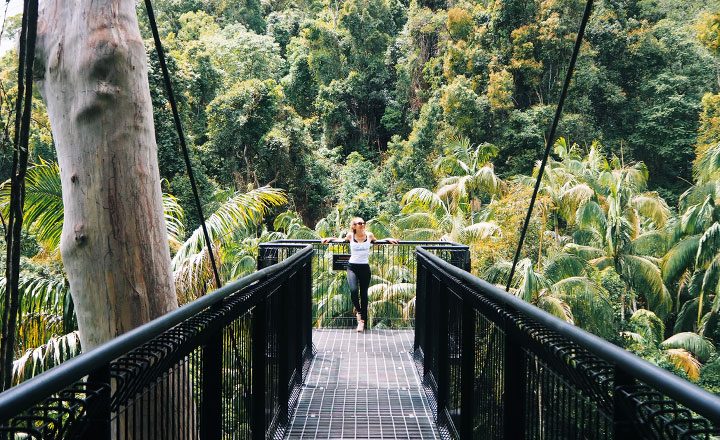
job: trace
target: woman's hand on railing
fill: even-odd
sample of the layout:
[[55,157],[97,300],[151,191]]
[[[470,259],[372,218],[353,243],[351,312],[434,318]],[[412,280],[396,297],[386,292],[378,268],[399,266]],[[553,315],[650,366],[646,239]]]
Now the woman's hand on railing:
[[386,238],[379,240],[375,241],[378,243],[383,243],[398,244],[399,242],[397,239],[388,237],[390,238]]
[[339,239],[335,237],[327,237],[321,239],[321,244],[327,244],[339,241]]

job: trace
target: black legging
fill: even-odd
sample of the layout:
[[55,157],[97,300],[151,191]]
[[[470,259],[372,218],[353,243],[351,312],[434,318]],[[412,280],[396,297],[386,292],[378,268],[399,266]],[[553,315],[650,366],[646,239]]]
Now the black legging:
[[370,282],[370,268],[369,264],[348,264],[347,274],[347,278],[351,293],[351,299],[355,308],[361,315],[361,319],[367,322],[368,314],[368,290]]

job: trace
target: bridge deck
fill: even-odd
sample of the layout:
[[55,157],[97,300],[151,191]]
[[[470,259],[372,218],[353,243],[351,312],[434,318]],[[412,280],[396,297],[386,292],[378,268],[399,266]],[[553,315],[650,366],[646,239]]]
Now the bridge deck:
[[437,439],[441,438],[434,421],[411,356],[413,336],[412,330],[372,330],[359,334],[352,330],[314,330],[313,341],[317,349],[317,355],[313,361],[307,381],[302,391],[286,437],[290,439]]

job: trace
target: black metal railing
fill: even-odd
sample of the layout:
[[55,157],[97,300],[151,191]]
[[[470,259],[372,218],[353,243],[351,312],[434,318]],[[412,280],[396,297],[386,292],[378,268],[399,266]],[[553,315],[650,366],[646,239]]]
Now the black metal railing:
[[[445,241],[402,241],[396,245],[379,243],[371,248],[370,262],[372,276],[369,294],[369,326],[376,328],[411,328],[414,324],[415,309],[416,263],[415,251],[418,245],[451,263],[466,270],[470,270],[470,254],[467,246]],[[313,264],[313,325],[317,327],[336,328],[351,327],[357,324],[344,271],[344,264],[349,252],[349,244],[343,243],[321,244],[319,240],[297,240],[287,239],[263,243],[259,245],[258,268],[263,268],[283,260],[303,246],[312,245],[315,252]]]
[[311,306],[312,247],[306,245],[289,258],[235,282],[132,331],[5,392],[0,395],[0,438],[164,439],[260,439],[281,437],[289,412],[295,404],[312,355]]
[[453,438],[474,439],[716,439],[720,432],[720,399],[692,384],[604,340],[566,323],[478,278],[447,263],[429,252],[418,249],[417,306],[415,342],[416,359],[440,424]]

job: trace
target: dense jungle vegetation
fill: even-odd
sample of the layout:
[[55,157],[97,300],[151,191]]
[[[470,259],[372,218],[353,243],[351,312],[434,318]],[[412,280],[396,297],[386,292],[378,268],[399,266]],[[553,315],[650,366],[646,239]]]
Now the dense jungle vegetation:
[[[254,271],[257,243],[280,237],[313,238],[338,235],[355,215],[363,216],[376,236],[404,239],[450,239],[471,245],[474,273],[504,286],[544,144],[584,6],[580,0],[242,0],[156,0],[155,5],[210,226],[226,281]],[[561,318],[585,328],[717,393],[720,387],[720,233],[720,2],[707,0],[597,0],[550,160],[512,292]],[[38,96],[34,118],[26,213],[22,311],[15,376],[18,382],[80,351],[68,288],[58,250],[62,219],[60,181],[49,124]],[[188,302],[212,287],[211,273],[197,216],[144,12],[138,9],[151,65],[150,81],[173,267],[181,302]],[[6,181],[10,172],[16,53],[9,51],[0,62],[0,115],[3,126],[0,178]],[[18,26],[18,18],[5,20],[4,37],[12,36]],[[0,205],[7,212],[8,183],[0,187]]]

